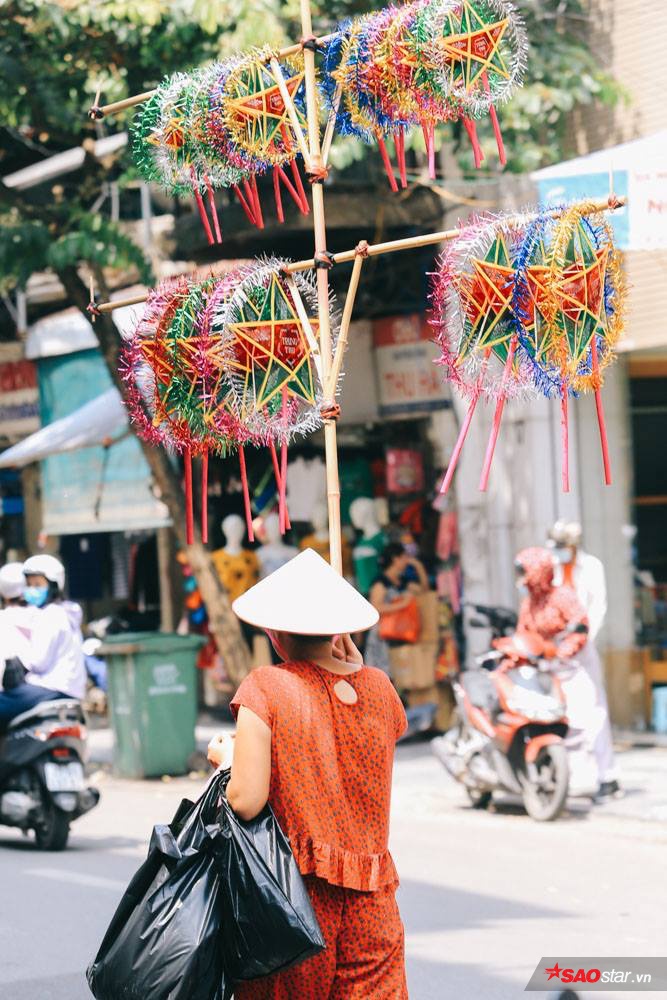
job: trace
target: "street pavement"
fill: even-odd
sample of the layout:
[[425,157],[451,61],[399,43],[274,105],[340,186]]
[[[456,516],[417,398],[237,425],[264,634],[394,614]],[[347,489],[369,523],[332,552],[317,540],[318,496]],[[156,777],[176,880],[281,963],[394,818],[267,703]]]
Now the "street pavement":
[[[410,1000],[440,1000],[444,998],[497,1000],[525,996],[524,987],[541,956],[550,955],[647,956],[665,954],[665,903],[667,884],[667,749],[627,748],[618,755],[627,797],[592,809],[575,801],[565,817],[552,824],[535,824],[512,802],[501,803],[485,814],[471,810],[461,789],[448,778],[425,742],[398,747],[393,801],[392,848],[401,877],[400,902],[405,925]],[[83,969],[94,954],[121,893],[143,857],[153,823],[168,821],[183,796],[195,797],[202,784],[201,774],[180,779],[133,782],[114,779],[103,766],[95,776],[103,796],[99,807],[74,825],[70,848],[63,854],[40,853],[22,835],[0,827],[0,1000],[81,1000],[89,996]],[[107,732],[93,736],[95,756],[103,761],[111,748]],[[602,995],[620,999],[638,994],[616,992]],[[199,730],[202,746],[210,733]]]

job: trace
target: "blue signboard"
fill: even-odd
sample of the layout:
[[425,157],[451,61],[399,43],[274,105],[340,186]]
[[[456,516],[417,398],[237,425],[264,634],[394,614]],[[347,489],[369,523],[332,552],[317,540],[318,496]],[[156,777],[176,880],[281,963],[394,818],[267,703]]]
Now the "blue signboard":
[[[610,179],[609,172],[547,177],[537,179],[540,205],[547,208],[555,207],[574,201],[607,198],[610,188]],[[629,245],[629,218],[627,206],[612,212],[609,217],[614,234],[615,242],[619,249],[627,249]],[[613,171],[613,185],[614,193],[619,196],[628,196],[628,175],[626,170]]]

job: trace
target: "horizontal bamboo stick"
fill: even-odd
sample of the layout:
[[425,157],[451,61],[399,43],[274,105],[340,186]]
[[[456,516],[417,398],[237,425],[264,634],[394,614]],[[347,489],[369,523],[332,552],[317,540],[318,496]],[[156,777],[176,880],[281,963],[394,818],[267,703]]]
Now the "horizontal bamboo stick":
[[[366,256],[374,256],[431,245],[454,239],[461,234],[462,230],[457,228],[448,230],[376,244],[368,246]],[[121,307],[138,304],[146,301],[148,293],[124,300],[117,300],[97,306],[99,312],[108,312]],[[617,197],[614,203],[610,204],[608,199],[600,199],[585,203],[590,205],[590,211],[612,211],[627,204],[627,197]],[[286,266],[285,271],[289,274],[310,269],[315,266],[315,260],[311,259],[293,262]],[[357,254],[356,248],[332,255],[334,264],[354,261]],[[552,217],[557,217],[564,209],[558,208],[546,213]],[[525,213],[514,217],[518,220],[525,217]]]
[[[462,229],[457,228],[448,230],[376,244],[368,246],[367,256],[374,256],[431,245],[454,239],[461,234]],[[626,204],[627,197],[617,197],[615,204],[610,205],[608,199],[601,199],[590,202],[590,211],[613,210]],[[292,262],[284,269],[290,273],[311,269],[316,265],[314,259]],[[356,249],[351,249],[332,255],[335,264],[353,261],[356,255]],[[552,217],[556,217],[563,212],[562,208],[550,210],[547,214]],[[508,217],[507,222],[514,218],[518,220],[525,217],[526,213],[512,217]]]
[[[90,110],[95,110],[96,113],[94,117],[99,118],[115,113],[140,104],[150,99],[156,93],[155,89],[102,106],[98,108],[97,103],[98,97],[95,104]],[[297,54],[302,50],[301,43],[297,43],[279,50],[274,57],[281,60]],[[316,44],[320,45],[324,44],[332,38],[334,34],[329,34],[315,39]]]

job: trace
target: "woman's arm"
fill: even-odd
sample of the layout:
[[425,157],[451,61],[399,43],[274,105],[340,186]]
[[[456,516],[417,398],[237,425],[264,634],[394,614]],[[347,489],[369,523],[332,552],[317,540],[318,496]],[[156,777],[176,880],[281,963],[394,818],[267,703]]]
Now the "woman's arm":
[[386,601],[387,588],[378,580],[371,588],[369,595],[369,601],[376,609],[381,614],[389,613],[400,610],[408,605],[411,600],[411,596],[400,597],[392,601]]
[[271,728],[249,708],[241,706],[238,713],[231,777],[227,787],[227,800],[234,811],[242,820],[250,820],[259,814],[268,801],[271,773]]
[[417,574],[420,588],[422,592],[429,590],[429,582],[427,573],[423,564],[417,557],[410,560],[410,564],[415,570]]

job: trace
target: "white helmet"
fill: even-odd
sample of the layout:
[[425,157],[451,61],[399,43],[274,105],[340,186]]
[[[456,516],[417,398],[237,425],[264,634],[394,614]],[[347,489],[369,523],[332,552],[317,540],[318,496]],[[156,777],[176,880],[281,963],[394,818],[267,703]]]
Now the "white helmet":
[[23,564],[19,562],[12,562],[6,564],[0,568],[0,596],[6,600],[13,600],[22,596],[25,585],[25,579],[23,571]]
[[40,554],[28,558],[23,565],[22,569],[24,576],[30,574],[36,574],[43,575],[48,581],[57,585],[58,589],[63,592],[65,584],[65,571],[64,567],[60,561],[52,555],[44,554]]

